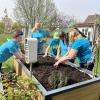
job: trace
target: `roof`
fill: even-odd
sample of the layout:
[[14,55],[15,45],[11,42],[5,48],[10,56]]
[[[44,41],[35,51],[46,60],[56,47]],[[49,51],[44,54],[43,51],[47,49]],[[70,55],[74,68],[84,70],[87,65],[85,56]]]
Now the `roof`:
[[94,23],[79,23],[74,26],[78,27],[93,27],[94,25]]
[[96,19],[100,18],[100,15],[89,15],[84,22],[85,23],[95,23]]
[[76,24],[76,27],[93,27],[97,19],[100,18],[100,15],[89,15],[83,23],[80,23]]

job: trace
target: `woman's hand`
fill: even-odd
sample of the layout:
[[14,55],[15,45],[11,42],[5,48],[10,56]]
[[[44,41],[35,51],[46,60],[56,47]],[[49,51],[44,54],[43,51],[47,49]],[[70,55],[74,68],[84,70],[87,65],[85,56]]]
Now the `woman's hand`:
[[57,68],[59,64],[58,60],[54,65],[54,67],[56,67]]
[[56,56],[55,59],[56,60],[58,61],[61,57],[60,56]]
[[49,55],[45,54],[43,56],[44,58],[48,56]]

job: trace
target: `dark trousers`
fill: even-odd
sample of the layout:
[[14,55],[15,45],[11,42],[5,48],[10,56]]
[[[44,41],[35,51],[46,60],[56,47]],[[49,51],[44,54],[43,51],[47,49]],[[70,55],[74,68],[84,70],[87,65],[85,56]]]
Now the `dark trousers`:
[[74,63],[75,61],[75,59],[68,60],[71,62]]
[[80,67],[83,68],[85,68],[91,71],[92,71],[92,70],[94,66],[94,62],[92,62],[88,64],[82,63],[80,63]]
[[2,63],[0,63],[0,73],[1,71]]

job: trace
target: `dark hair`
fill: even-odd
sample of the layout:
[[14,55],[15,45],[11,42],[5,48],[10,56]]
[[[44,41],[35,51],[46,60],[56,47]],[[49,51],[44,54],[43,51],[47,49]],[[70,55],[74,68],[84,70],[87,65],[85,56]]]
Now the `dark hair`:
[[79,29],[75,27],[74,29],[76,29],[76,31],[84,37],[86,38],[86,34],[85,36],[84,33],[79,30]]
[[23,32],[20,30],[16,30],[12,35],[13,38],[15,38],[21,35],[23,35]]
[[60,31],[62,32],[59,32],[59,37],[63,37],[63,38],[67,36],[65,32],[64,31]]
[[59,34],[59,38],[63,38],[64,40],[63,39],[64,45],[66,40],[67,44],[68,46],[69,44],[68,40],[69,42],[69,37],[68,33],[66,33],[63,31],[62,30]]

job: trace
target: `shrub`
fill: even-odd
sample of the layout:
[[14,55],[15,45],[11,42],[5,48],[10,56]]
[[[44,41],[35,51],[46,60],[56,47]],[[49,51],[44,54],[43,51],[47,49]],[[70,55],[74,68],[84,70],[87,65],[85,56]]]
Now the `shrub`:
[[38,89],[36,88],[35,83],[31,80],[27,78],[24,76],[16,76],[16,74],[11,72],[7,72],[9,73],[6,73],[2,75],[3,80],[4,94],[5,95],[1,95],[4,97],[8,100],[34,100],[34,99],[37,94],[38,93],[39,93]]

